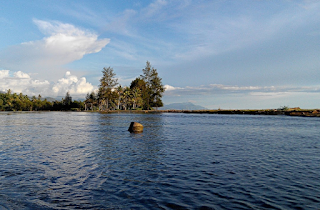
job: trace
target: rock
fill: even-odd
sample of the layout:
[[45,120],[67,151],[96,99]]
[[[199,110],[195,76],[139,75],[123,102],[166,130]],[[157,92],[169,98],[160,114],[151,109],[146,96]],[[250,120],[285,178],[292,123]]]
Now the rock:
[[131,122],[130,126],[128,130],[129,131],[134,133],[138,133],[143,132],[143,125],[139,123],[135,122]]

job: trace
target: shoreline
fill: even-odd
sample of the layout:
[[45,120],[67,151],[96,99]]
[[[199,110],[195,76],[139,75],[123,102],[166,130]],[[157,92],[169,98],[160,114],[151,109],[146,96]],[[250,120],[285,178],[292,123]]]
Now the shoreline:
[[234,114],[259,115],[281,115],[292,116],[313,117],[320,117],[320,110],[316,109],[308,109],[290,110],[286,110],[267,109],[263,110],[119,110],[101,111],[98,112],[102,113],[176,113],[197,114]]
[[[223,110],[219,109],[221,110],[116,110],[102,111],[94,110],[96,111],[86,110],[58,110],[52,111],[48,110],[28,111],[2,111],[5,112],[94,112],[107,114],[108,113],[126,113],[147,114],[168,113],[172,113],[195,114],[220,114],[233,115],[231,114],[240,115],[284,115],[289,116],[312,117],[320,117],[320,109],[311,109],[289,110],[285,110],[287,111],[273,109],[255,110],[256,109],[250,110],[240,110],[242,109],[234,110]],[[0,113],[2,112],[1,110]]]

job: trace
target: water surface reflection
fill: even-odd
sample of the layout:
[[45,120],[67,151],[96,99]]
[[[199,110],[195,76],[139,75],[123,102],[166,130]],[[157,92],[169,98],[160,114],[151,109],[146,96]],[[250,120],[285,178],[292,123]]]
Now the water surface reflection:
[[[0,205],[0,209],[164,209],[184,208],[189,209],[291,209],[295,208],[316,209],[320,200],[320,179],[319,157],[320,140],[317,134],[320,121],[315,118],[299,118],[280,116],[203,115],[171,114],[113,114],[58,112],[0,112]],[[131,121],[136,121],[144,124],[144,133],[134,134],[127,131]]]

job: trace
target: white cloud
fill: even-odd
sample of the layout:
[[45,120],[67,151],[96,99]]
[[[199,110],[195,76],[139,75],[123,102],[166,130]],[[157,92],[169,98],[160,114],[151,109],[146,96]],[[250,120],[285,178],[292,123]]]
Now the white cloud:
[[28,79],[31,77],[27,74],[20,71],[17,72],[15,72],[14,75],[15,78]]
[[52,78],[56,77],[62,70],[61,66],[83,58],[84,55],[98,52],[109,43],[110,39],[98,39],[98,35],[96,33],[86,30],[80,29],[70,24],[63,23],[56,21],[46,21],[34,19],[34,23],[38,26],[39,30],[47,36],[41,40],[26,42],[19,45],[13,46],[10,47],[0,53],[0,65],[3,67],[22,71],[27,67],[29,71],[35,72],[44,77],[48,76]]
[[174,87],[170,85],[164,85],[165,90],[167,91],[171,91],[180,89],[184,89],[179,87]]
[[0,79],[2,79],[8,77],[9,77],[9,70],[0,70]]
[[60,96],[64,96],[68,92],[73,96],[82,97],[84,98],[87,93],[92,91],[96,89],[91,83],[87,82],[85,77],[78,78],[77,76],[73,75],[68,71],[63,78],[60,79],[56,82],[51,83],[46,80],[39,80],[31,78],[29,74],[19,71],[12,74],[14,75],[10,77],[9,70],[0,70],[0,91],[6,91],[10,89],[14,92],[18,93],[22,93],[28,95],[36,95],[40,94],[47,97],[49,96],[53,97]]
[[94,53],[98,52],[109,43],[109,39],[98,40],[98,36],[94,33],[87,31],[82,30],[70,24],[61,23],[56,21],[49,22],[35,19],[34,22],[38,27],[44,34],[49,34],[50,36],[38,41],[23,43],[24,46],[34,49],[35,47],[39,52],[44,53],[45,61],[50,64],[61,65],[80,59],[86,54]]
[[67,92],[68,92],[72,95],[84,95],[94,90],[95,89],[93,85],[92,84],[87,82],[85,77],[78,79],[77,76],[73,75],[68,71],[67,73],[66,71],[65,77],[58,80],[58,82],[53,86],[52,91],[53,91],[55,95],[63,95]]
[[264,87],[254,86],[241,86],[243,87],[235,86],[230,86],[219,84],[212,84],[208,86],[210,86],[210,87],[219,89],[224,90],[229,90],[233,91],[240,90],[257,90],[264,89]]
[[16,72],[13,73],[13,76],[10,76],[9,72],[11,71],[7,70],[0,70],[0,91],[6,91],[10,89],[14,92],[18,93],[22,92],[23,94],[30,95],[35,95],[45,93],[47,92],[50,85],[50,83],[46,80],[41,81],[32,79],[29,74],[20,71]]

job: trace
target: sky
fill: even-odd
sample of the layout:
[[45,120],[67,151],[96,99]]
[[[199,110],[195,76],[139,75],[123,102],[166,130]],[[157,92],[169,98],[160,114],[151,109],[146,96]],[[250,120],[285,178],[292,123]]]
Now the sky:
[[104,67],[112,67],[120,84],[128,87],[132,80],[140,76],[147,60],[156,69],[166,90],[162,99],[165,104],[189,102],[211,109],[259,109],[278,108],[282,106],[309,108],[320,108],[320,1],[316,0],[182,0],[160,0],[148,1],[112,0],[108,1],[100,0],[34,0],[30,1],[20,0],[0,1],[0,91],[10,90],[31,96],[40,94],[44,97],[63,97],[68,91],[73,98],[84,99],[86,94],[97,89]]

